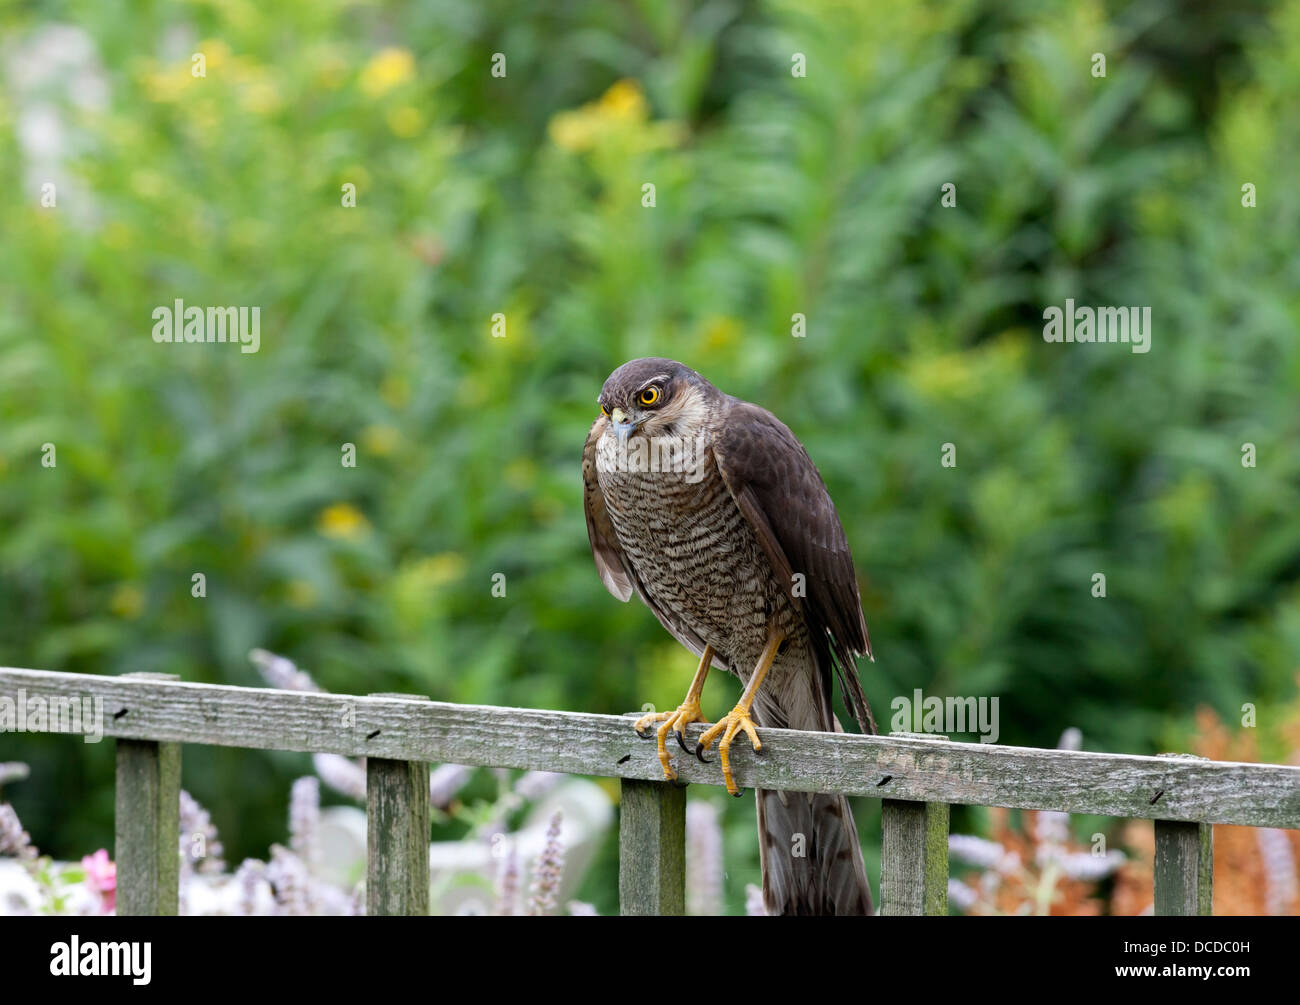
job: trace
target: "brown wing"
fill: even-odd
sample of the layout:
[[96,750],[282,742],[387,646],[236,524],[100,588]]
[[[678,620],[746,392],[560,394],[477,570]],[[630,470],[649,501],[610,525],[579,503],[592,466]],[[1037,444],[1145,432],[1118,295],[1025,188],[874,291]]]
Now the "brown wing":
[[[874,722],[857,678],[855,657],[864,654],[873,659],[847,537],[816,466],[792,432],[770,412],[748,402],[733,404],[714,450],[721,474],[737,504],[754,529],[778,576],[809,624],[828,688],[831,654],[835,655],[844,701],[864,731],[875,732]],[[804,576],[804,597],[797,596],[794,577],[798,572]]]
[[[586,442],[583,455],[584,507],[590,544],[597,569],[605,586],[617,598],[626,603],[634,590],[668,632],[697,656],[702,655],[705,645],[702,639],[672,612],[661,607],[648,593],[622,548],[608,513],[596,470],[596,444],[609,422],[603,413],[593,424]],[[725,670],[729,665],[716,655],[711,664]]]

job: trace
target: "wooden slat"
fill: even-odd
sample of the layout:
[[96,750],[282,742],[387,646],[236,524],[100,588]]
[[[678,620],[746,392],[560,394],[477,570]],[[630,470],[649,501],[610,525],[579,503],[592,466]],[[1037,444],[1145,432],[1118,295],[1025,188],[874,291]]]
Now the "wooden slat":
[[1212,885],[1213,875],[1213,825],[1174,821],[1156,820],[1154,824],[1155,834],[1154,878],[1154,914],[1159,916],[1192,915],[1208,916],[1213,913]]
[[[116,740],[115,844],[116,886],[116,911],[119,916],[175,916],[179,908],[179,804],[181,760],[180,743],[127,739]],[[126,676],[139,680],[176,679],[174,675],[134,674]]]
[[387,915],[427,915],[429,911],[429,842],[430,838],[429,771],[427,763],[370,758],[367,762],[367,913],[372,916]]
[[[1159,915],[1209,915],[1213,914],[1212,893],[1213,867],[1213,827],[1209,824],[1158,819],[1154,823],[1155,846],[1154,865],[1154,914]],[[1207,758],[1185,753],[1162,753],[1159,758],[1206,763]]]
[[[0,668],[0,695],[99,695],[105,699],[105,734],[118,737],[507,767],[653,780],[663,779],[652,742],[637,740],[626,717],[287,692],[216,685],[156,682]],[[1128,817],[1300,828],[1300,767],[1216,762],[889,737],[764,729],[764,757],[755,757],[741,745],[732,760],[736,781],[744,787],[827,792],[925,802],[999,806]],[[680,778],[687,783],[720,784],[718,768],[681,755],[673,758]],[[691,743],[703,729],[695,723],[686,732]],[[113,710],[130,705],[131,714],[114,719]]]
[[668,782],[654,782],[626,779],[621,784],[619,870],[620,914],[626,916],[679,916],[685,914],[685,789]]
[[[948,914],[948,802],[912,802],[901,800],[882,800],[880,806],[880,915]],[[891,732],[890,739],[906,738],[931,742],[949,739],[941,733]]]
[[[949,807],[946,803],[903,801],[889,798],[882,800],[882,857],[880,914],[896,916],[947,915]],[[903,738],[931,742],[948,740],[947,735],[893,731],[890,739]]]
[[887,799],[882,801],[882,829],[881,902],[879,914],[884,915],[947,915],[949,805],[941,803],[924,803]]
[[[428,915],[430,886],[429,850],[430,836],[430,790],[428,763],[369,757],[367,761],[367,914],[371,916],[392,915],[407,916]],[[406,700],[428,700],[421,696],[384,694],[371,696]]]

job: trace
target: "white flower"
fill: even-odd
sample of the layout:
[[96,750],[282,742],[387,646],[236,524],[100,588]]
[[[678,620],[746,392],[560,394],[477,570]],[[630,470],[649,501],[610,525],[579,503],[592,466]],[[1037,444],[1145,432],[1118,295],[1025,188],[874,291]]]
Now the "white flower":
[[454,764],[444,764],[434,769],[430,777],[430,798],[434,806],[440,809],[446,808],[453,798],[468,781],[473,769],[466,766]]
[[251,650],[249,657],[267,682],[273,687],[278,689],[317,692],[322,690],[306,672],[300,671],[294,663],[289,659],[259,648]]
[[718,916],[723,913],[722,894],[723,868],[723,838],[716,805],[708,800],[688,800],[686,811],[686,870],[687,914],[695,916]]
[[366,801],[367,777],[363,763],[340,755],[325,753],[318,753],[313,756],[313,762],[316,772],[325,783],[337,792],[362,802]]
[[999,869],[1008,855],[1007,851],[1000,843],[970,835],[949,834],[949,853],[951,858],[957,861],[985,869]]
[[320,795],[319,780],[312,776],[305,776],[296,780],[291,788],[289,821],[291,849],[309,869],[315,863],[316,857],[316,838],[320,817]]
[[1285,831],[1273,828],[1256,828],[1255,833],[1264,869],[1265,881],[1266,909],[1269,915],[1284,915],[1297,896],[1298,886],[1296,863],[1288,836]]
[[967,911],[977,903],[979,899],[977,892],[966,884],[951,878],[948,881],[948,897],[950,902],[963,912]]
[[1072,879],[1086,881],[1095,881],[1113,874],[1126,860],[1126,856],[1118,850],[1110,850],[1104,855],[1097,855],[1090,852],[1065,852],[1058,849],[1040,848],[1038,858],[1039,865],[1056,864],[1063,874]]

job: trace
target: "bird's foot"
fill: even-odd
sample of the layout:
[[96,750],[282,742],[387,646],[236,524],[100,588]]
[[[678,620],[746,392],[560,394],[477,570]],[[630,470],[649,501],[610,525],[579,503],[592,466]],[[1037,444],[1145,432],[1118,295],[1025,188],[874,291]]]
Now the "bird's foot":
[[667,736],[671,732],[675,735],[678,743],[684,752],[691,753],[684,740],[685,727],[692,722],[709,722],[703,716],[698,699],[689,698],[673,712],[649,713],[636,721],[633,728],[643,738],[650,738],[645,731],[657,723],[661,723],[656,731],[657,752],[667,780],[675,780],[677,776],[666,747]]
[[739,703],[735,708],[704,733],[697,744],[696,753],[700,760],[705,760],[702,754],[721,736],[718,746],[719,755],[723,776],[728,792],[734,796],[741,796],[741,790],[736,784],[731,770],[729,754],[732,741],[742,730],[751,741],[755,753],[761,752],[762,747],[749,708]]

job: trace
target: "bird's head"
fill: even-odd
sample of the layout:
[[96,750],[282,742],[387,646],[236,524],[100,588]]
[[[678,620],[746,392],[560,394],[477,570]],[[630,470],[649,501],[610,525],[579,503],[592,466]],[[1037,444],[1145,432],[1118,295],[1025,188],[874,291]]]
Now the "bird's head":
[[666,435],[694,436],[705,418],[709,396],[719,393],[704,378],[681,363],[663,358],[643,358],[627,362],[611,373],[605,382],[598,400],[602,413],[609,417],[612,429],[623,441],[636,432],[651,437]]

